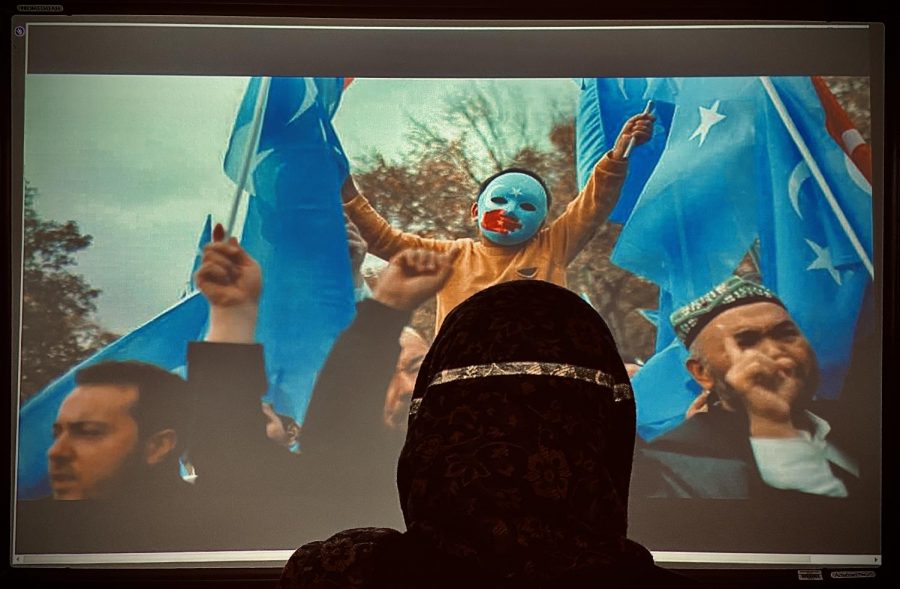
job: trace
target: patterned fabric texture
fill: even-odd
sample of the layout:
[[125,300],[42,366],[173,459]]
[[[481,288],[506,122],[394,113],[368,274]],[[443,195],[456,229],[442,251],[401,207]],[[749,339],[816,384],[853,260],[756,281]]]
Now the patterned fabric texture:
[[685,347],[689,347],[702,329],[718,315],[731,308],[756,302],[770,302],[785,307],[776,294],[761,284],[761,277],[757,274],[742,276],[734,275],[691,302],[673,312],[669,319],[677,336],[681,339]]
[[613,392],[615,402],[633,399],[633,392],[629,383],[616,383],[614,377],[600,370],[586,368],[565,364],[546,362],[503,362],[455,368],[442,371],[433,378],[429,386],[448,383],[452,381],[493,376],[518,376],[522,375],[541,376],[549,376],[575,379],[610,388]]
[[[625,368],[606,324],[588,304],[566,289],[541,281],[517,281],[497,285],[473,295],[449,314],[422,365],[413,397],[417,410],[410,418],[407,438],[398,465],[398,489],[408,531],[403,534],[387,530],[352,530],[298,550],[285,570],[284,587],[456,586],[577,587],[624,579],[652,568],[652,558],[646,549],[626,539],[628,494],[635,429],[635,409]],[[484,371],[474,378],[447,378],[471,373],[466,367],[511,363],[575,366],[579,374],[604,375],[600,378],[581,378],[529,370]]]

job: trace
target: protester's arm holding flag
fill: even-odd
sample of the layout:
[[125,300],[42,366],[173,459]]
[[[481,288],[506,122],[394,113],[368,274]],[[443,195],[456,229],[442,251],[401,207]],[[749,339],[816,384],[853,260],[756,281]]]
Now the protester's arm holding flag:
[[368,244],[369,252],[388,261],[394,256],[407,249],[423,249],[441,252],[448,252],[453,245],[453,241],[424,238],[420,236],[402,231],[391,226],[371,205],[364,195],[359,192],[351,175],[348,175],[342,187],[341,194],[345,212],[353,223],[357,226],[363,238]]
[[196,418],[188,453],[198,473],[198,482],[202,494],[225,496],[230,494],[251,495],[276,486],[269,474],[261,480],[258,472],[276,469],[269,460],[279,460],[285,453],[266,436],[266,419],[261,406],[261,398],[268,388],[262,345],[254,343],[262,281],[260,266],[232,236],[226,240],[223,226],[217,225],[213,233],[213,241],[205,247],[201,264],[195,275],[195,283],[209,304],[209,328],[204,342],[190,342],[188,350],[188,379],[196,399]]
[[598,226],[605,220],[615,204],[626,175],[628,164],[626,155],[630,148],[644,143],[651,137],[655,116],[648,112],[643,112],[630,118],[624,125],[617,138],[613,148],[598,161],[584,188],[575,199],[570,202],[566,209],[550,226],[550,238],[554,245],[554,251],[562,251],[563,261],[567,266],[585,246],[593,236]]
[[225,241],[223,228],[219,223],[214,230],[212,242],[205,247],[201,264],[195,278],[198,287],[210,304],[209,330],[205,340],[209,342],[254,344],[259,301],[262,288],[262,278],[260,266],[238,243],[234,236]]

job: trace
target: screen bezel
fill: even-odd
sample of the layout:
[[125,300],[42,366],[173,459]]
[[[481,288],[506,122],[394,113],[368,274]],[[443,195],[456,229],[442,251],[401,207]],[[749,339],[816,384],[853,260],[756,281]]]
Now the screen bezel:
[[[552,77],[586,75],[600,76],[709,75],[774,74],[869,75],[872,81],[872,129],[886,129],[884,107],[884,29],[876,23],[866,30],[862,23],[850,23],[847,28],[817,23],[686,23],[643,22],[636,28],[620,23],[573,21],[519,21],[515,22],[378,20],[307,19],[294,23],[309,32],[329,30],[329,43],[340,45],[332,36],[352,33],[358,25],[384,42],[385,35],[444,36],[450,40],[472,33],[467,42],[470,51],[479,51],[477,35],[492,29],[503,29],[504,34],[541,35],[541,56],[509,76],[511,56],[520,55],[500,52],[473,63],[470,53],[460,56],[460,63],[448,59],[443,70],[426,77],[545,77],[551,69],[556,72]],[[66,28],[83,30],[61,43],[67,49],[42,55],[31,54],[27,59],[45,60],[43,71],[130,73],[220,74],[224,62],[230,75],[347,75],[379,77],[388,72],[398,76],[396,63],[385,70],[382,63],[360,63],[359,55],[373,56],[376,52],[361,50],[359,40],[342,43],[349,51],[335,53],[331,61],[320,61],[300,71],[296,61],[282,62],[269,51],[247,51],[244,44],[232,43],[233,55],[223,56],[221,51],[205,52],[201,47],[209,40],[193,40],[202,46],[193,48],[189,39],[174,44],[187,51],[158,56],[146,49],[166,44],[147,42],[142,56],[162,58],[149,65],[135,65],[134,56],[124,52],[96,51],[97,33],[86,32],[92,22],[111,29],[121,16],[40,16],[15,16],[13,25],[24,23],[36,29],[56,27],[55,36]],[[893,277],[884,277],[885,260],[893,259],[894,235],[889,220],[893,203],[884,196],[885,145],[881,136],[873,136],[876,253],[876,290],[886,301],[894,301]],[[169,26],[183,34],[192,28],[182,25],[203,25],[208,30],[225,30],[234,35],[231,18],[215,16],[128,16],[124,19],[158,33]],[[606,31],[606,35],[589,40],[589,45],[600,57],[561,73],[552,51],[557,33],[564,50],[570,42],[581,48],[588,41],[576,39],[583,31]],[[12,119],[11,194],[21,194],[21,153],[22,137],[21,120]],[[704,34],[715,31],[708,39],[670,44],[677,49],[665,52],[665,64],[659,62],[656,47],[667,33],[677,30]],[[725,36],[732,51],[718,52],[715,60],[697,69],[697,56],[712,44],[723,45]],[[420,55],[403,70],[405,78],[424,74],[430,56]],[[284,18],[254,18],[251,31],[272,31],[271,27],[285,26]],[[22,108],[24,97],[21,85],[17,86],[13,80],[12,108]],[[221,560],[208,563],[158,563],[164,567],[195,566],[227,566]],[[13,43],[14,73],[26,57],[22,48]],[[865,41],[855,37],[851,43],[833,36],[865,30]],[[21,218],[21,204],[9,199],[12,223]],[[832,53],[809,55],[816,52],[797,51],[798,46],[822,47]],[[893,325],[892,304],[882,305],[886,325]],[[243,561],[238,564],[271,568],[271,560]],[[12,294],[18,292],[18,277],[11,272],[9,279]],[[615,57],[621,54],[644,64],[640,67]],[[792,32],[789,41],[770,31]],[[510,42],[508,49],[528,44],[522,40]],[[11,247],[12,268],[16,267],[16,248]],[[70,22],[71,28],[49,23]],[[126,34],[133,42],[135,27]],[[628,42],[634,31],[644,31]],[[269,44],[283,49],[282,41]],[[19,316],[11,304],[12,318]],[[322,42],[310,38],[303,43]],[[650,33],[654,42],[646,43]],[[10,379],[15,384],[15,370]]]

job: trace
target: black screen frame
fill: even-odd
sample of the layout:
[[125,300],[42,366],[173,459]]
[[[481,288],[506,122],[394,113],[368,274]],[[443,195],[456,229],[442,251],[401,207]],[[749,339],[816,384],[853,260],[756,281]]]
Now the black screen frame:
[[[190,18],[244,16],[267,18],[293,17],[355,19],[399,19],[392,24],[410,25],[417,19],[479,19],[465,24],[473,25],[487,18],[501,24],[508,18],[505,10],[482,6],[476,7],[464,2],[448,3],[426,9],[402,2],[379,6],[330,6],[325,2],[282,2],[261,5],[238,2],[173,4],[140,2],[108,3],[102,2],[65,4],[66,13],[93,20],[92,15],[128,16],[153,15],[161,20]],[[884,128],[884,140],[881,146],[873,139],[874,166],[877,186],[880,171],[883,208],[876,212],[876,236],[883,236],[883,241],[875,245],[882,253],[876,272],[880,278],[880,307],[883,311],[884,358],[890,358],[895,349],[898,220],[896,202],[897,120],[883,107],[897,97],[895,84],[884,76],[891,58],[885,52],[882,61],[870,65],[883,74],[873,76],[873,128]],[[33,569],[6,569],[3,576],[22,581],[57,581],[63,578],[69,583],[109,586],[126,581],[136,587],[163,582],[192,587],[209,583],[255,586],[270,585],[281,568],[219,565],[214,567],[95,570]],[[762,3],[741,13],[741,8],[646,6],[640,11],[628,7],[610,8],[592,14],[562,6],[549,10],[528,12],[528,19],[555,18],[603,18],[603,24],[615,24],[608,19],[641,19],[641,24],[690,20],[695,23],[713,19],[725,19],[734,23],[749,19],[777,19],[781,25],[788,19],[810,18],[801,8]],[[744,570],[729,567],[715,570],[691,570],[690,574],[714,583],[735,585],[797,581],[792,567],[779,570]],[[15,175],[15,128],[8,128],[6,172],[4,211],[9,225],[17,213],[12,195],[21,193],[21,178]],[[878,15],[858,13],[817,17],[847,23],[886,20]],[[798,62],[780,58],[773,66],[772,74],[798,73]],[[18,289],[10,265],[5,270],[5,297]],[[849,73],[839,58],[832,62],[835,71],[816,71],[824,75]],[[604,75],[651,75],[609,68]],[[883,415],[890,415],[893,402],[887,394],[883,401]],[[884,370],[883,391],[892,390],[893,378]],[[13,319],[7,313],[11,346],[15,343]],[[245,74],[279,74],[277,70],[262,71],[250,68]],[[724,64],[725,56],[721,56],[724,68],[734,75],[742,73]],[[889,479],[886,475],[881,495],[887,497]],[[874,42],[886,45],[887,32],[882,30],[881,39]],[[883,522],[887,521],[888,505],[884,505]],[[878,113],[878,95],[885,96]],[[572,19],[570,25],[591,24]],[[336,75],[326,68],[317,74]],[[12,459],[14,450],[11,443],[8,454]],[[16,250],[7,242],[12,257]],[[662,68],[672,76],[672,69]]]

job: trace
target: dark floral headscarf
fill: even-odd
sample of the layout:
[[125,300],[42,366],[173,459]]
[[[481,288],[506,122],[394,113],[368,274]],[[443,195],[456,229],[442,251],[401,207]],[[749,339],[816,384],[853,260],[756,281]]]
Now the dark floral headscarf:
[[408,532],[377,529],[349,530],[299,549],[284,570],[283,587],[581,587],[630,585],[634,580],[657,571],[648,550],[626,539],[628,494],[635,429],[635,406],[626,370],[605,322],[584,300],[563,288],[541,281],[517,281],[497,285],[473,295],[449,314],[420,369],[413,397],[407,439],[398,465],[398,489]]
[[626,540],[628,491],[635,431],[635,405],[626,371],[606,323],[590,306],[571,291],[542,281],[521,281],[498,285],[474,295],[449,315],[423,363],[414,391],[407,439],[399,462],[398,483],[404,516],[410,533],[447,555],[477,563],[477,567],[503,578],[548,579],[591,569],[600,570],[626,561],[650,559],[644,549]]

